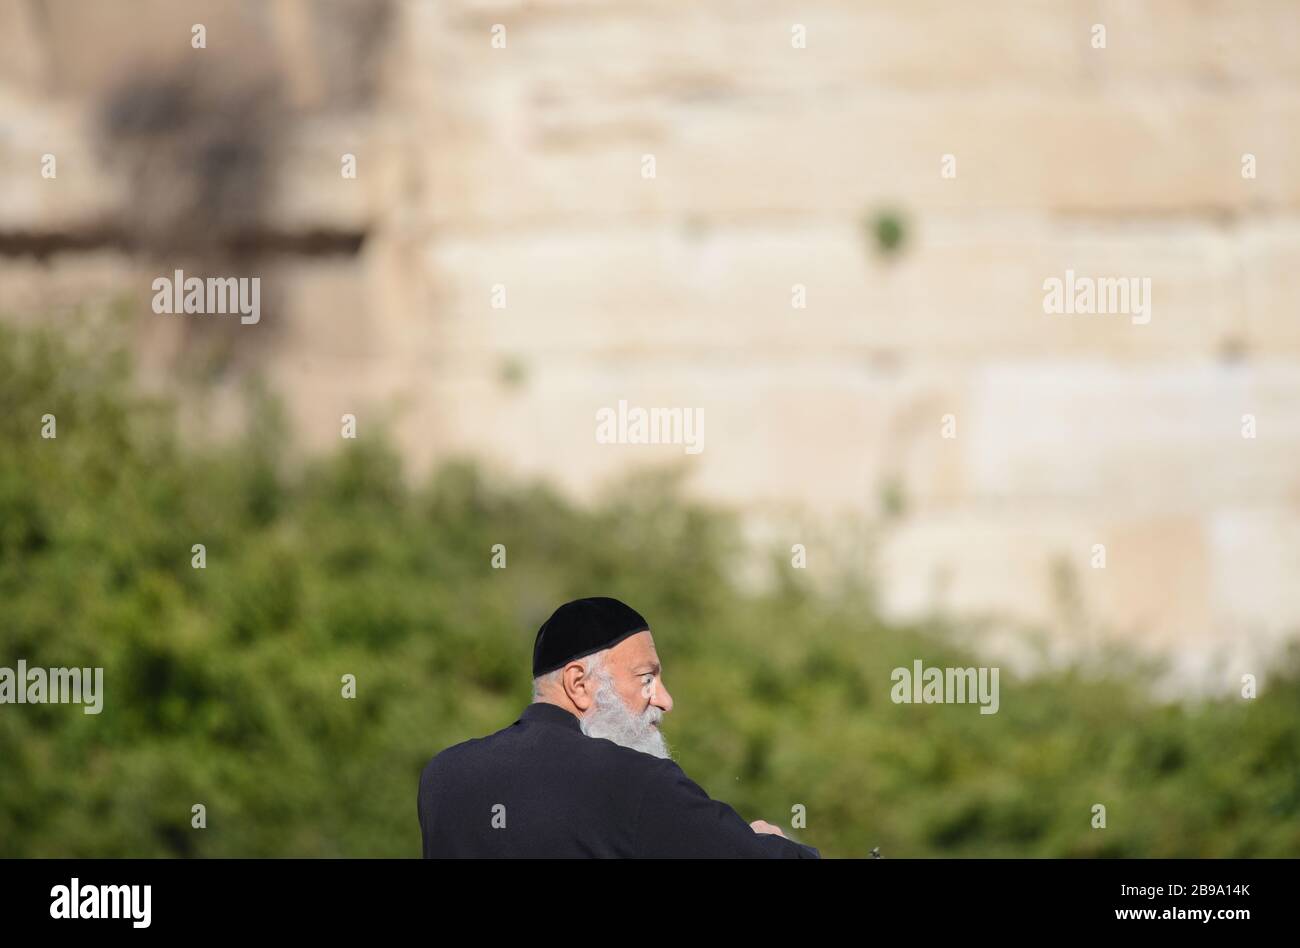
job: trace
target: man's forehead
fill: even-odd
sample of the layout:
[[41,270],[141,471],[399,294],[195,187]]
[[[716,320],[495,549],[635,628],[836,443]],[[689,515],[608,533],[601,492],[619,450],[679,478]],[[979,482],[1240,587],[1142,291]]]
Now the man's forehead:
[[620,660],[633,666],[641,664],[658,663],[658,658],[651,632],[646,630],[629,637],[615,647],[617,653]]

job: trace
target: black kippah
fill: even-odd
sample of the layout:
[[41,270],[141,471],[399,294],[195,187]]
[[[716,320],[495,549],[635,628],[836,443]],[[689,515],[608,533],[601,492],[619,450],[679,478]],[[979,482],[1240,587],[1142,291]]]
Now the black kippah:
[[540,628],[536,638],[533,657],[533,678],[552,671],[575,659],[609,648],[632,635],[649,629],[648,623],[641,615],[619,600],[605,597],[595,597],[575,600],[561,605]]

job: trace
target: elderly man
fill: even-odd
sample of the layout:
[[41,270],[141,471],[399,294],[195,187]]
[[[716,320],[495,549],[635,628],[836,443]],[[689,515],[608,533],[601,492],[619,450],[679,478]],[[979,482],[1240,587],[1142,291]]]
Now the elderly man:
[[709,857],[820,858],[817,849],[787,839],[779,828],[759,820],[749,824],[728,805],[712,799],[673,762],[659,726],[663,716],[673,708],[647,621],[624,603],[608,598],[587,598],[563,604],[538,630],[533,656],[534,701],[512,725],[485,738],[473,739],[443,750],[423,768],[417,801],[425,857]]

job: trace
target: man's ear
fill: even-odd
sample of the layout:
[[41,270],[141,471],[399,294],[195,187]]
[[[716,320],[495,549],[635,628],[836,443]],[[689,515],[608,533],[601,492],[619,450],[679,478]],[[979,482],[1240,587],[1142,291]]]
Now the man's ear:
[[598,684],[593,676],[588,674],[583,663],[575,660],[569,663],[564,667],[561,677],[562,684],[565,692],[569,699],[580,711],[585,712],[595,703],[595,692]]

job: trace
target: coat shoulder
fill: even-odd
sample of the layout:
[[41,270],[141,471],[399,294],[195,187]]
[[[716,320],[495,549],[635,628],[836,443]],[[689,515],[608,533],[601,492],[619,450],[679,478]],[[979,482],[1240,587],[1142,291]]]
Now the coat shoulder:
[[425,763],[421,773],[421,785],[425,784],[430,778],[434,777],[440,772],[455,764],[459,759],[463,759],[466,754],[473,754],[477,746],[489,739],[484,737],[478,737],[469,739],[448,747],[435,754]]

